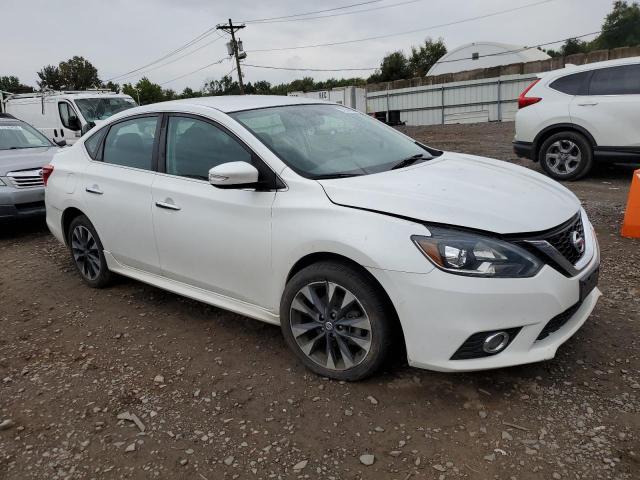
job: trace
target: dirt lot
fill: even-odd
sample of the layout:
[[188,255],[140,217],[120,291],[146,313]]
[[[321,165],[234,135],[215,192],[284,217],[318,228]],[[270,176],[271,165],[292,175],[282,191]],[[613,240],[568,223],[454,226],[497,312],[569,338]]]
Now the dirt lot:
[[[124,279],[105,291],[85,288],[71,266],[66,250],[49,235],[42,222],[0,225],[0,479],[124,478],[254,479],[399,479],[640,479],[640,241],[622,239],[618,234],[631,176],[631,168],[613,167],[597,171],[590,179],[568,186],[581,198],[597,229],[602,248],[601,301],[583,329],[561,348],[556,359],[540,364],[472,374],[439,374],[396,365],[370,380],[355,384],[336,383],[310,374],[287,351],[279,329]],[[481,124],[407,129],[410,134],[437,147],[491,156],[522,164],[511,153],[512,124]],[[359,461],[362,454],[374,454],[376,463],[367,467]],[[140,426],[124,417],[135,414]]]

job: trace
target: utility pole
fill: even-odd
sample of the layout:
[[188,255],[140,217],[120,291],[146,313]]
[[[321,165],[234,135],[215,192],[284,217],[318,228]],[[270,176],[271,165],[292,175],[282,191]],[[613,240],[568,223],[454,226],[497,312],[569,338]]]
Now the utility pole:
[[231,55],[235,56],[240,92],[243,96],[244,92],[244,86],[242,76],[240,59],[247,57],[245,52],[239,53],[238,43],[235,37],[235,32],[246,27],[244,24],[234,26],[230,18],[228,25],[224,24],[217,25],[217,30],[223,30],[231,35],[231,45],[232,51]]

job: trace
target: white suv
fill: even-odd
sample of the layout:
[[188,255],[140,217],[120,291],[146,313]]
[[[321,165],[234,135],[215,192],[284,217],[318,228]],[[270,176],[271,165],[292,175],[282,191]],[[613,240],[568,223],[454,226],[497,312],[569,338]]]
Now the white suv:
[[519,110],[516,116],[516,132],[513,144],[516,155],[539,161],[547,175],[559,180],[576,180],[586,175],[593,166],[594,160],[627,161],[640,161],[640,56],[579,66],[573,66],[543,74],[524,90],[519,98]]

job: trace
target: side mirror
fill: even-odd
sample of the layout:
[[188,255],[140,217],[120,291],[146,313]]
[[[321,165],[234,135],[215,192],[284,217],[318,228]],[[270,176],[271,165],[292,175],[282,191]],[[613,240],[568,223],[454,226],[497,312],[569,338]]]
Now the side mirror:
[[81,125],[79,120],[78,117],[74,116],[69,116],[68,121],[69,129],[76,131],[81,130]]
[[95,127],[95,122],[91,121],[90,121],[81,127],[81,135],[83,135],[85,134],[93,128]]
[[252,165],[246,162],[236,161],[221,164],[209,170],[209,183],[214,186],[220,188],[246,188],[253,187],[257,184],[259,176],[258,170]]
[[54,143],[58,146],[60,147],[64,147],[68,144],[67,143],[65,139],[57,140],[54,139]]

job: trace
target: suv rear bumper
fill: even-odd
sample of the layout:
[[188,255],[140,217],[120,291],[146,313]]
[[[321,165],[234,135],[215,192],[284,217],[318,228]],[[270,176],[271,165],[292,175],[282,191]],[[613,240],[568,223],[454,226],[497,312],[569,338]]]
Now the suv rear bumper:
[[514,153],[520,158],[524,158],[533,159],[533,142],[514,141],[513,143],[512,141]]

